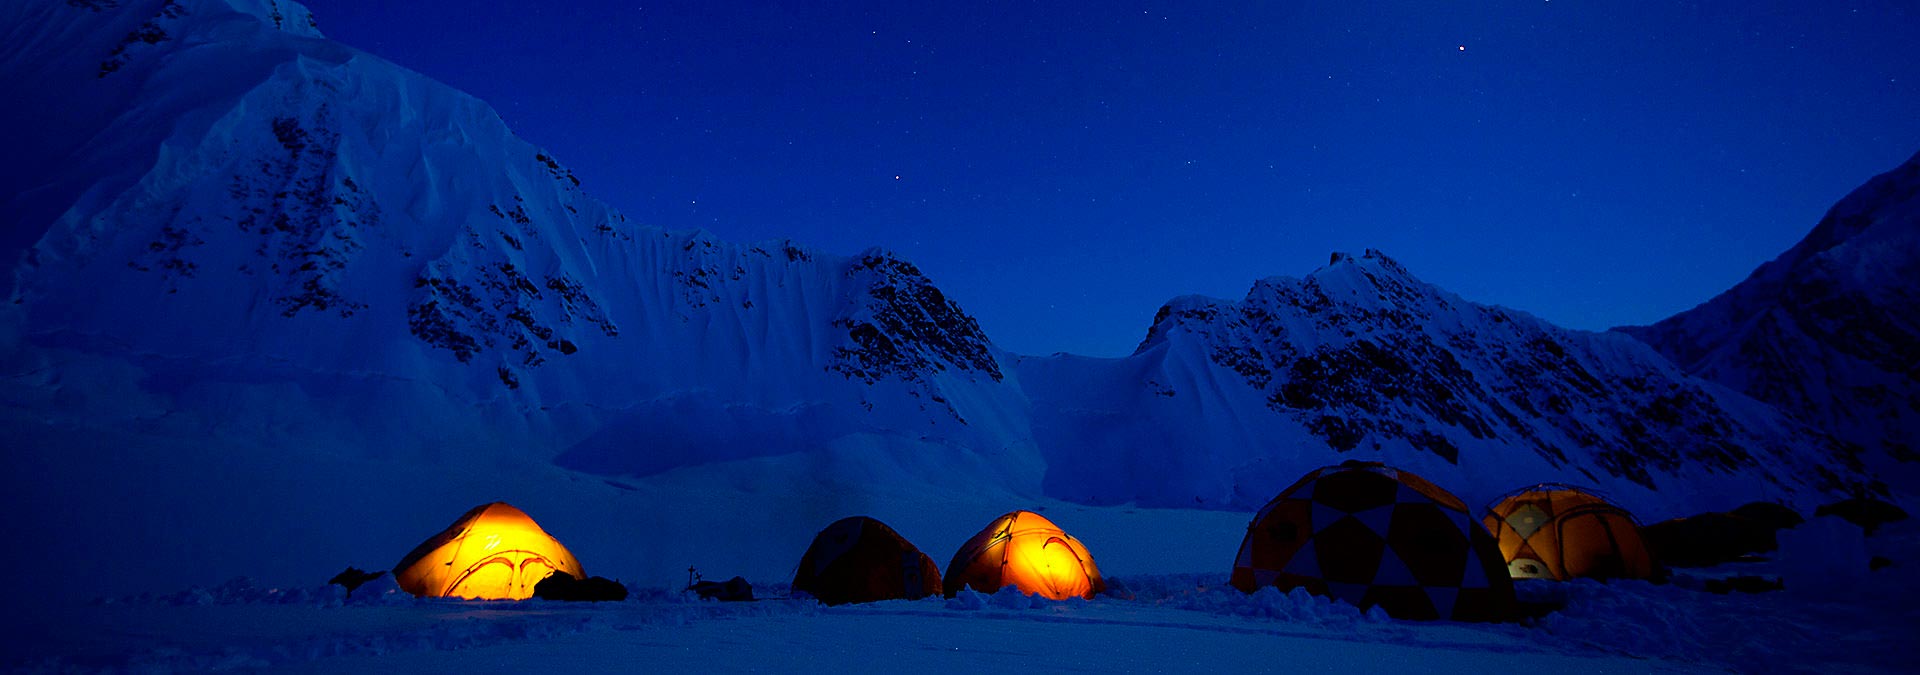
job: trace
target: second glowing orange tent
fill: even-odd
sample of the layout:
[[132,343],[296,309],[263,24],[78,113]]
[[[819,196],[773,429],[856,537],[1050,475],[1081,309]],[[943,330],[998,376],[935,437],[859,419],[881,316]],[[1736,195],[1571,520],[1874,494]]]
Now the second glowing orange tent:
[[510,505],[498,502],[473,508],[440,533],[428,539],[405,556],[394,568],[393,574],[402,589],[417,596],[480,599],[525,599],[533,596],[535,586],[553,572],[564,572],[578,579],[586,577],[578,560],[556,539],[547,533],[529,515]]
[[1105,590],[1105,584],[1091,555],[1083,544],[1046,518],[1029,511],[1013,511],[997,518],[960,548],[948,566],[944,582],[945,595],[951,597],[968,587],[980,592],[993,593],[1006,586],[1016,587],[1022,592],[1056,600],[1078,597],[1089,599]]

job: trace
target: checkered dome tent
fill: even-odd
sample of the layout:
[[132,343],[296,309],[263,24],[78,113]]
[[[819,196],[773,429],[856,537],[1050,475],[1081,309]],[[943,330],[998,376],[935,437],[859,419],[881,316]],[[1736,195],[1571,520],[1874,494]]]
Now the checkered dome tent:
[[1229,582],[1247,593],[1269,585],[1285,590],[1300,587],[1365,608],[1377,606],[1398,619],[1506,620],[1515,616],[1514,588],[1492,539],[1472,518],[1461,499],[1416,475],[1373,462],[1351,461],[1311,472],[1265,505],[1250,523]]
[[1562,580],[1577,578],[1651,578],[1656,574],[1655,564],[1632,514],[1587,490],[1559,484],[1540,484],[1509,493],[1491,504],[1482,522],[1495,538],[1512,578],[1542,578]]
[[941,593],[941,574],[932,559],[890,527],[875,519],[857,515],[834,522],[816,536],[797,567],[792,587],[795,591],[805,591],[827,605],[871,602],[895,599],[917,599]]

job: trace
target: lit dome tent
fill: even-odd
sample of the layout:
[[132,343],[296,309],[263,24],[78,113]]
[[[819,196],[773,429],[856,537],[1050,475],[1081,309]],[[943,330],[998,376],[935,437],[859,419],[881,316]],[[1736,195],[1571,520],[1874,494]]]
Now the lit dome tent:
[[1310,472],[1265,505],[1248,526],[1229,583],[1247,593],[1269,585],[1284,590],[1299,587],[1365,608],[1376,606],[1400,619],[1504,620],[1514,616],[1514,590],[1491,536],[1471,518],[1463,501],[1421,477],[1374,462],[1350,461]]
[[998,517],[961,547],[950,562],[944,581],[945,594],[950,598],[968,586],[979,592],[993,593],[1005,586],[1014,586],[1024,593],[1035,594],[1054,600],[1062,600],[1074,597],[1090,598],[1105,590],[1105,585],[1097,566],[1084,545],[1046,518],[1029,511],[1017,510]]
[[1507,493],[1490,506],[1482,522],[1494,537],[1512,578],[1545,578],[1565,581],[1576,578],[1652,578],[1656,569],[1636,520],[1629,512],[1586,490],[1562,484],[1540,484]]
[[792,584],[793,590],[806,592],[827,605],[870,602],[895,599],[919,599],[942,592],[940,573],[932,559],[890,527],[871,517],[855,516],[836,521],[816,535],[800,562]]
[[395,579],[402,589],[417,596],[477,599],[525,599],[533,596],[536,584],[555,571],[565,572],[577,579],[587,578],[575,556],[524,512],[502,501],[472,508],[451,525],[413,549],[394,568]]

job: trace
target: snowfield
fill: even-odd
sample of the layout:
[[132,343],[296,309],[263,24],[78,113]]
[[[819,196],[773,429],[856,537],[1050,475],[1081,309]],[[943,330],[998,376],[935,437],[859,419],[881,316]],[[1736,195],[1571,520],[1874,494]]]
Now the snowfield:
[[[36,672],[152,672],[271,669],[316,672],[465,672],[552,667],[565,670],[844,672],[882,667],[913,672],[973,671],[999,663],[1073,672],[1295,671],[1483,672],[1517,666],[1565,672],[1898,672],[1913,667],[1904,642],[1920,632],[1920,611],[1906,603],[1920,594],[1904,571],[1920,559],[1920,525],[1898,522],[1867,541],[1868,552],[1895,560],[1894,566],[1852,579],[1824,579],[1816,591],[1717,596],[1698,589],[1715,576],[1804,574],[1811,551],[1789,547],[1776,561],[1685,572],[1671,584],[1526,582],[1522,597],[1565,607],[1536,620],[1506,625],[1403,622],[1302,593],[1241,594],[1223,582],[1251,513],[1078,505],[1002,494],[820,483],[823,474],[777,464],[807,458],[759,458],[626,482],[502,459],[442,467],[376,461],[316,448],[260,448],[221,438],[180,438],[68,427],[6,413],[12,441],[65,450],[18,457],[14,488],[0,493],[12,540],[34,543],[40,559],[59,562],[16,590],[0,618],[0,668]],[[785,585],[815,532],[839,517],[864,513],[884,519],[944,566],[956,546],[996,515],[1015,507],[1036,508],[1087,543],[1114,588],[1096,601],[1046,602],[1009,593],[831,608],[787,597]],[[354,597],[321,582],[348,565],[380,571],[473,505],[498,498],[523,507],[578,555],[588,574],[620,579],[635,590],[625,603],[424,601],[366,586]],[[745,575],[763,600],[750,603],[695,602],[679,593],[691,564],[710,580]]]
[[[1670,585],[1524,582],[1523,597],[1566,607],[1528,623],[1499,625],[1403,622],[1300,593],[1241,594],[1223,582],[1251,513],[1084,505],[976,491],[821,482],[825,474],[779,463],[814,461],[806,456],[759,458],[640,479],[615,480],[502,458],[438,466],[379,461],[319,448],[269,448],[220,437],[167,437],[163,418],[142,435],[69,426],[4,412],[11,442],[64,450],[18,456],[14,484],[0,495],[10,537],[57,564],[15,590],[0,618],[0,669],[34,672],[151,672],[266,669],[320,672],[468,672],[551,666],[574,670],[842,672],[884,666],[912,671],[978,670],[995,661],[1074,672],[1363,671],[1483,672],[1515,665],[1565,672],[1896,672],[1912,668],[1905,641],[1920,631],[1919,590],[1903,571],[1920,559],[1920,525],[1898,522],[1867,541],[1868,553],[1892,558],[1895,566],[1852,579],[1825,579],[1815,591],[1722,596],[1698,590],[1713,576],[1805,574],[1809,551],[1790,547],[1776,561],[1685,572]],[[832,608],[786,597],[785,585],[817,529],[845,515],[881,517],[945,566],[954,548],[993,517],[1018,506],[1039,509],[1086,543],[1112,582],[1113,592],[1094,601],[1046,602],[1006,594]],[[380,571],[474,504],[497,498],[522,506],[579,557],[588,574],[620,579],[636,591],[627,602],[596,604],[422,600],[363,588],[355,598],[321,583],[348,565]],[[712,580],[741,574],[757,585],[758,603],[699,602],[680,595],[690,565]]]
[[743,604],[700,601],[662,589],[640,589],[626,602],[589,604],[423,600],[361,591],[349,599],[340,588],[262,589],[239,579],[217,587],[8,615],[4,627],[12,665],[28,672],[270,669],[294,672],[465,672],[528,669],[591,671],[640,668],[652,672],[847,672],[876,668],[914,672],[967,672],[1008,664],[1052,672],[1385,672],[1486,672],[1518,667],[1558,673],[1679,672],[1892,672],[1912,668],[1902,642],[1920,624],[1912,609],[1811,601],[1787,593],[1719,596],[1673,585],[1525,582],[1524,595],[1566,605],[1542,619],[1507,625],[1402,622],[1296,591],[1243,594],[1224,585],[1224,575],[1165,575],[1115,579],[1130,596],[1053,603],[1008,592],[827,608],[805,599],[788,599],[777,582],[759,590],[777,596]]

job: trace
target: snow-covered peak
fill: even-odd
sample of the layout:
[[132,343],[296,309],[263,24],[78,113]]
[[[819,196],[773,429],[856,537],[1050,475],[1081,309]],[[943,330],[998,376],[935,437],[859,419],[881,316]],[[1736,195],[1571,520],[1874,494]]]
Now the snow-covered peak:
[[1394,276],[1412,277],[1410,273],[1397,261],[1393,259],[1381,250],[1368,248],[1358,257],[1348,252],[1332,252],[1328,263],[1313,274],[1325,274],[1331,271],[1352,268],[1361,268],[1377,273],[1382,273]]
[[203,25],[220,22],[230,15],[241,15],[290,34],[316,38],[323,37],[312,12],[302,4],[291,0],[62,0],[58,3],[50,1],[46,5],[63,4],[67,7],[97,14],[117,14],[136,17],[150,17],[143,25],[151,24],[163,30],[158,19],[178,19],[188,16],[200,17],[193,22]]
[[[1023,412],[989,342],[975,322],[912,264],[881,250],[844,258],[783,242],[737,245],[702,231],[641,226],[590,195],[561,160],[517,137],[487,104],[404,68],[318,36],[300,6],[271,0],[181,0],[173,3],[36,4],[28,34],[58,35],[143,30],[125,50],[100,40],[69,49],[4,45],[5,88],[29,81],[63,106],[27,111],[32,124],[0,130],[32,160],[30,171],[10,162],[0,253],[26,339],[41,360],[77,353],[128,360],[168,387],[164,406],[193,410],[221,429],[294,417],[382,453],[435,455],[450,445],[514,453],[607,472],[650,473],[712,461],[853,447],[885,457],[920,453],[1025,452]],[[990,471],[1028,472],[1032,461],[1014,459]],[[308,399],[266,392],[292,386]]]
[[292,0],[179,0],[183,4],[196,9],[203,7],[208,11],[226,9],[250,16],[281,31],[300,36],[318,38],[325,37],[319,30],[317,19],[307,7]]
[[1760,266],[1746,280],[1703,304],[1650,326],[1619,329],[1647,341],[1690,372],[1731,386],[1855,443],[1876,450],[1888,477],[1901,476],[1908,489],[1920,488],[1920,370],[1920,280],[1920,157],[1919,153],[1894,169],[1870,180],[1836,204],[1803,240],[1774,260]]
[[1838,248],[1872,239],[1910,234],[1920,229],[1920,152],[1900,165],[1871,179],[1838,202],[1805,238],[1777,259],[1756,270],[1755,277],[1771,278],[1790,273],[1792,267],[1813,257],[1836,254]]
[[1434,309],[1446,310],[1465,301],[1415,277],[1402,265],[1379,250],[1368,249],[1360,256],[1339,252],[1331,254],[1329,262],[1304,277],[1274,276],[1257,280],[1239,303],[1197,295],[1176,297],[1160,309],[1138,351],[1143,351],[1166,339],[1169,333],[1183,329],[1207,333],[1223,311],[1234,312],[1247,307],[1268,315],[1302,312],[1309,314],[1342,313],[1381,319],[1404,325],[1416,319],[1431,318]]
[[[199,134],[243,98],[306,62],[338,65],[365,55],[320,37],[309,12],[301,5],[277,0],[49,0],[45,2],[0,3],[0,76],[0,100],[10,101],[0,138],[10,157],[0,167],[0,271],[9,270],[52,222],[77,204],[101,200],[129,188],[154,162],[166,142]],[[0,274],[0,292],[12,283],[11,274]]]
[[[1624,335],[1565,330],[1523,312],[1473,303],[1418,279],[1402,265],[1376,250],[1360,255],[1334,254],[1328,264],[1301,278],[1273,277],[1261,280],[1238,302],[1194,296],[1178,298],[1162,308],[1140,349],[1124,360],[1066,358],[1022,360],[1020,376],[1042,419],[1078,419],[1072,441],[1153,469],[1132,475],[1119,492],[1148,503],[1257,503],[1267,497],[1263,487],[1332,460],[1335,453],[1359,452],[1439,477],[1473,495],[1495,495],[1534,477],[1600,485],[1637,504],[1665,510],[1686,503],[1709,508],[1726,498],[1808,498],[1823,490],[1847,490],[1866,481],[1849,449],[1729,390],[1688,376],[1646,346]],[[1049,475],[1064,493],[1100,494],[1092,479]],[[1718,495],[1695,493],[1705,484],[1723,487]],[[1054,437],[1040,434],[1043,452],[1054,449]]]
[[[1920,153],[1893,169],[1874,177],[1835,204],[1802,240],[1775,259],[1759,266],[1744,282],[1682,315],[1664,321],[1659,331],[1673,330],[1688,322],[1673,320],[1688,314],[1750,314],[1788,294],[1804,297],[1833,288],[1875,293],[1903,291],[1914,277],[1898,275],[1913,269],[1920,251],[1904,245],[1920,239]],[[1699,355],[1690,353],[1681,359],[1685,364]]]

